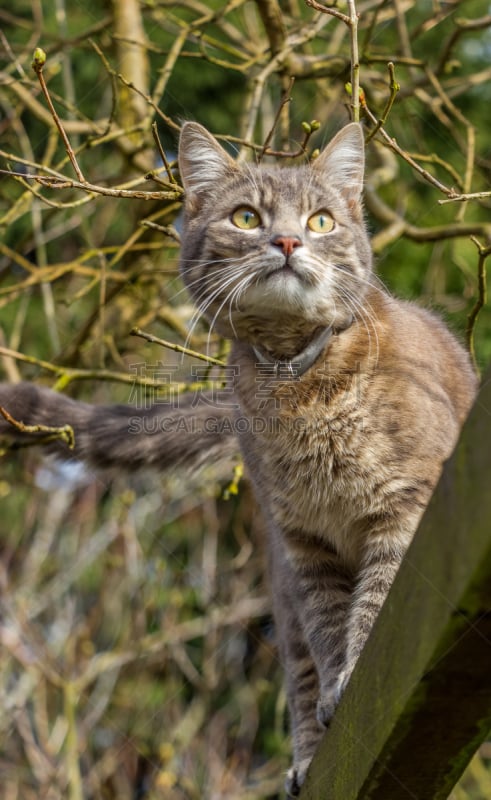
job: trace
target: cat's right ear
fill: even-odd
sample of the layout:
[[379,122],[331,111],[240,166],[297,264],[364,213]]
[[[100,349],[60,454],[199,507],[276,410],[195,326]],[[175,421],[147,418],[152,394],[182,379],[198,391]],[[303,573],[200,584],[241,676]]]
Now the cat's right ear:
[[192,122],[186,122],[182,128],[179,143],[179,166],[181,178],[185,192],[186,207],[195,209],[199,206],[203,196],[212,191],[216,192],[226,176],[238,169],[234,161],[202,125]]
[[363,188],[364,170],[364,139],[361,124],[353,122],[342,128],[312,164],[313,170],[324,175],[328,183],[335,186],[345,198],[350,208],[355,212],[360,208],[360,200]]

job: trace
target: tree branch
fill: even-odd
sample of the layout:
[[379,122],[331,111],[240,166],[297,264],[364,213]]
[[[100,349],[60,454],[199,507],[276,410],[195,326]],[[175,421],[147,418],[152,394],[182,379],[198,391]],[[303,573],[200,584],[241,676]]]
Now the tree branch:
[[478,264],[478,295],[475,303],[468,317],[466,332],[467,345],[473,361],[476,371],[478,371],[478,367],[476,358],[474,336],[475,328],[478,317],[487,300],[486,260],[491,254],[491,246],[483,247],[475,237],[471,237],[478,250],[479,257]]

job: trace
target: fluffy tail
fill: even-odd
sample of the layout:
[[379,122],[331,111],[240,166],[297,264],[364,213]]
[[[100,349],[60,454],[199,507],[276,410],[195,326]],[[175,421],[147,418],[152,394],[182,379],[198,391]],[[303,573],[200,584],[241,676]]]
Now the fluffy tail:
[[[27,382],[13,385],[0,384],[0,404],[15,421],[31,426],[41,425],[53,427],[70,426],[74,433],[74,445],[71,450],[67,443],[57,438],[47,444],[47,449],[66,459],[75,458],[100,468],[115,467],[130,470],[146,467],[161,469],[177,466],[197,468],[204,464],[235,455],[239,449],[234,435],[233,410],[216,404],[212,396],[203,393],[198,396],[185,395],[179,399],[179,406],[175,408],[157,404],[147,409],[134,408],[128,405],[93,405],[77,401],[42,387]],[[46,433],[22,431],[0,415],[0,437],[12,439],[15,447],[37,439],[46,439]]]

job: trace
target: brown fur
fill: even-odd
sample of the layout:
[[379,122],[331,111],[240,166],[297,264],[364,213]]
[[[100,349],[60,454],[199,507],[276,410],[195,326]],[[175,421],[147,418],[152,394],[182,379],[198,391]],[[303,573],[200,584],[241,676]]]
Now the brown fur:
[[[466,353],[438,319],[426,311],[388,296],[371,276],[371,256],[360,203],[363,175],[363,145],[359,125],[346,126],[313,166],[289,170],[238,166],[200,126],[190,123],[183,128],[179,161],[187,197],[181,268],[191,292],[216,329],[234,339],[230,362],[237,369],[234,390],[240,407],[233,424],[267,528],[273,603],[291,716],[294,758],[286,786],[296,795],[324,726],[328,724],[456,439],[475,392],[476,382]],[[0,402],[28,422],[70,423],[76,428],[76,455],[99,465],[170,467],[178,463],[192,463],[233,447],[229,408],[192,407],[190,400],[167,415],[160,407],[137,413],[126,407],[91,407],[30,386],[0,387]],[[259,364],[253,345],[280,363],[294,358],[325,327],[332,326],[333,335],[313,365],[301,376],[290,375],[288,364]],[[261,214],[261,228],[241,232],[230,221],[234,210],[245,204]],[[312,235],[306,220],[320,210],[329,212],[335,223],[331,233]],[[167,422],[185,418],[201,432],[189,437],[174,435]],[[144,417],[167,429],[134,437],[130,426]],[[301,243],[286,257],[273,238],[281,234]],[[216,419],[216,429],[205,430],[208,419]]]

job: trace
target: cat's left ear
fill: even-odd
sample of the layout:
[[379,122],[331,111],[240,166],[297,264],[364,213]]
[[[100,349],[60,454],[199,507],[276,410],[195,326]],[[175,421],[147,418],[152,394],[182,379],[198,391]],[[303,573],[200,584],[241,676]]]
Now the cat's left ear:
[[313,170],[323,173],[330,184],[335,186],[345,198],[351,208],[358,204],[363,189],[364,169],[364,140],[362,128],[359,123],[351,123],[342,128],[312,164]]
[[215,193],[225,177],[231,173],[237,171],[237,167],[234,161],[203,126],[193,122],[186,122],[182,128],[179,143],[179,167],[186,197],[186,205],[190,207],[198,205],[203,196],[211,192]]

